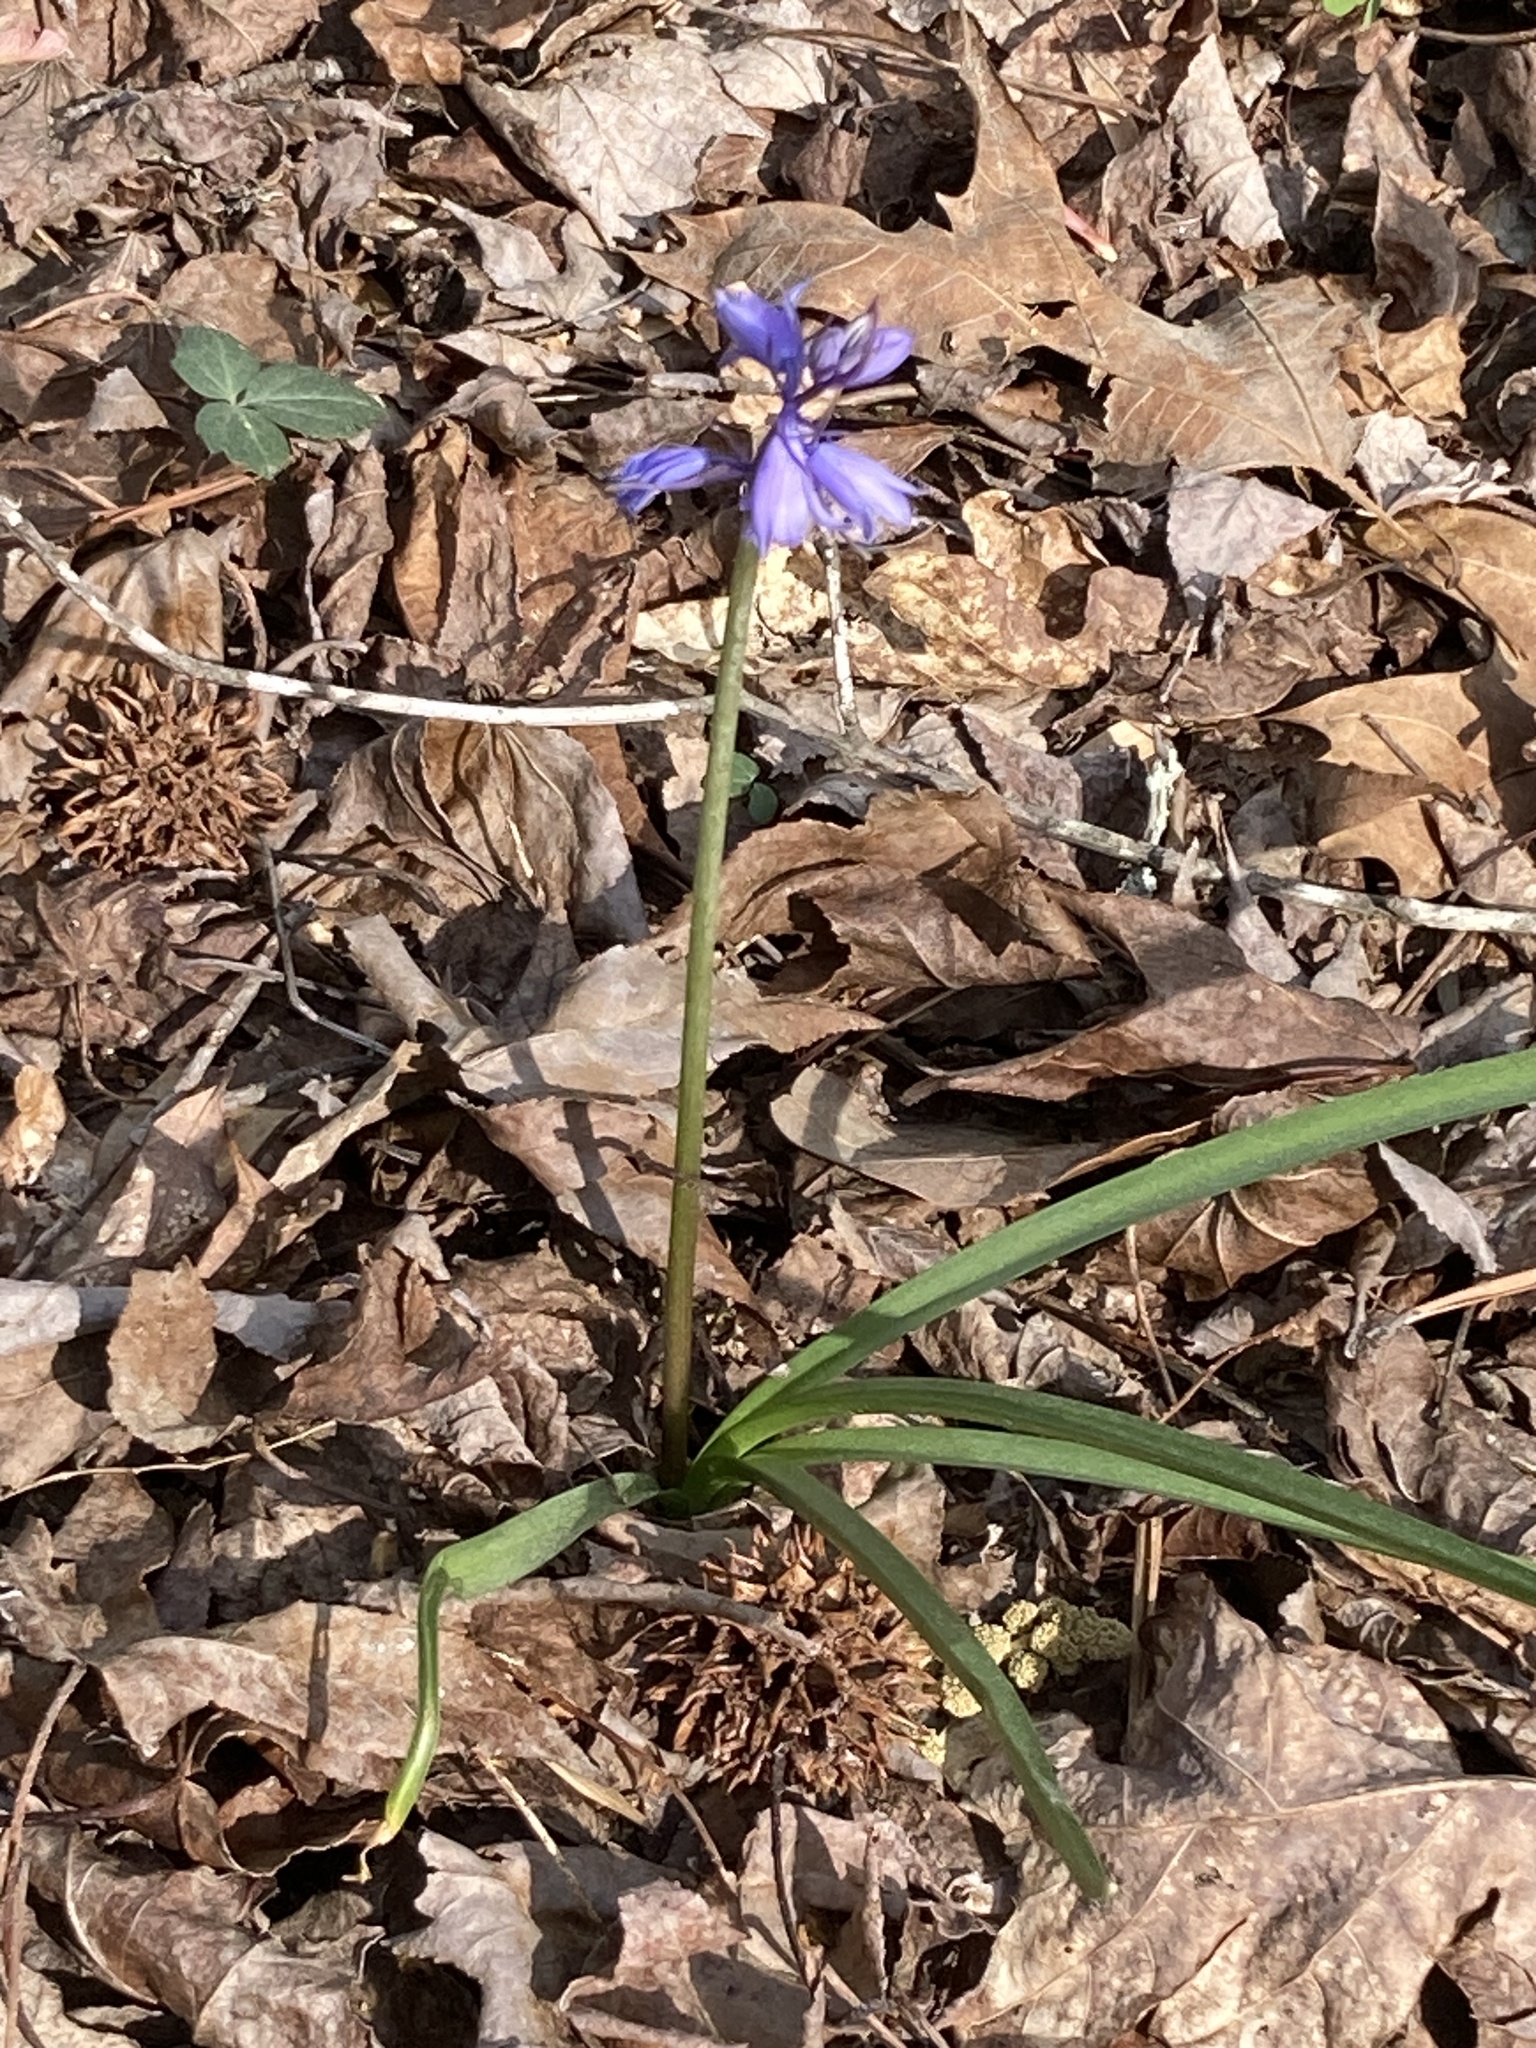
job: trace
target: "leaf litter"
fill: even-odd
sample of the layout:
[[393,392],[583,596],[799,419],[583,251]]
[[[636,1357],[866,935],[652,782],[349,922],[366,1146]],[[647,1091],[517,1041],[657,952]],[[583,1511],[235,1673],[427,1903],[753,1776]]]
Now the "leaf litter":
[[[1529,1613],[1416,1569],[1070,1485],[848,1467],[844,1489],[986,1632],[1025,1610],[1135,1624],[1130,1660],[1030,1667],[1053,1752],[1119,1886],[1089,1909],[1044,1857],[983,1721],[959,1718],[878,1595],[764,1510],[687,1530],[622,1513],[536,1580],[444,1616],[444,1744],[417,1827],[361,1871],[357,1857],[412,1722],[414,1587],[436,1548],[631,1456],[650,1436],[689,877],[731,522],[701,497],[624,519],[607,479],[657,442],[745,446],[763,394],[715,361],[714,287],[735,281],[912,329],[912,362],[844,405],[844,437],[923,490],[905,541],[765,565],[713,1022],[703,1399],[723,1403],[852,1308],[1080,1176],[1379,1077],[1530,1042],[1536,599],[1533,576],[1529,51],[1469,0],[1387,14],[1000,1],[452,10],[415,1],[123,5],[0,19],[0,495],[42,539],[0,545],[0,1492],[0,1757],[15,1807],[0,1850],[7,2039],[241,2044],[843,2042],[1503,2044],[1530,2029],[1535,1711]],[[1345,1156],[1164,1218],[917,1333],[927,1371],[1072,1393],[1279,1453],[1511,1549],[1535,1546],[1530,1116]],[[198,407],[321,386],[349,393],[332,423],[282,410],[250,470],[198,440]],[[240,367],[227,395],[177,374],[189,337]],[[297,694],[221,688],[225,661]]]

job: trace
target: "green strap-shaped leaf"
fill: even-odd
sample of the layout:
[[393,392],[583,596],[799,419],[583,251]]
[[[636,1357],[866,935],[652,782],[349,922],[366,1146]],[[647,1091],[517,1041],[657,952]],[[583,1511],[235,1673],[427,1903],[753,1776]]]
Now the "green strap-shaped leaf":
[[[899,1424],[856,1432],[864,1448],[835,1456],[919,1458],[924,1462],[991,1465],[1069,1480],[1152,1492],[1228,1510],[1428,1566],[1536,1607],[1536,1562],[1449,1532],[1337,1482],[1298,1470],[1283,1460],[1101,1406],[1031,1390],[958,1381],[896,1378],[841,1382],[802,1394],[773,1413],[778,1429],[787,1430],[860,1413],[944,1416],[998,1433],[930,1429],[922,1452],[901,1448],[913,1425]],[[834,1453],[813,1451],[833,1434],[817,1428],[804,1436],[774,1435],[762,1451],[820,1462]],[[986,1456],[969,1454],[975,1446],[991,1446]]]
[[[754,1463],[816,1464],[881,1459],[1003,1470],[1163,1496],[1258,1519],[1297,1533],[1411,1561],[1536,1607],[1536,1562],[1456,1535],[1331,1481],[1295,1469],[1283,1460],[1216,1443],[1177,1429],[1050,1396],[1032,1395],[1067,1412],[1059,1434],[908,1423],[812,1431],[766,1444],[752,1454]],[[928,1413],[950,1412],[997,1423],[1013,1389],[951,1386],[924,1400]],[[1074,1435],[1074,1413],[1118,1425],[1102,1434],[1119,1440],[1118,1449]],[[863,1407],[886,1413],[918,1405],[907,1381],[895,1401],[869,1390]],[[966,1396],[1003,1395],[987,1415],[987,1403]]]
[[648,1474],[630,1474],[583,1484],[523,1512],[480,1535],[449,1546],[431,1559],[423,1576],[418,1597],[417,1713],[409,1748],[387,1796],[385,1812],[366,1847],[370,1850],[393,1839],[413,1809],[437,1751],[441,1724],[439,1629],[442,1601],[450,1595],[469,1600],[483,1598],[541,1568],[611,1512],[641,1503],[658,1493],[657,1481]]
[[292,453],[286,436],[278,426],[242,405],[215,400],[200,407],[195,423],[198,436],[211,453],[221,454],[259,476],[273,478],[288,464]]
[[244,393],[244,402],[280,427],[316,439],[346,439],[377,426],[386,411],[379,399],[331,373],[293,362],[262,366]]
[[193,391],[205,398],[228,401],[236,400],[262,368],[260,357],[233,336],[211,328],[192,326],[183,330],[172,358],[172,368]]
[[893,1341],[978,1296],[1153,1217],[1310,1164],[1347,1150],[1536,1099],[1536,1049],[1413,1076],[1284,1114],[1177,1151],[1077,1194],[1069,1195],[965,1248],[888,1291],[865,1310],[800,1350],[782,1373],[753,1387],[709,1439],[691,1473],[684,1495],[694,1503],[709,1499],[760,1418],[792,1393],[835,1380]]
[[1062,1791],[1058,1778],[1020,1695],[968,1626],[909,1560],[821,1480],[782,1457],[768,1455],[743,1461],[742,1470],[817,1529],[879,1587],[914,1626],[944,1665],[979,1701],[990,1718],[1044,1836],[1061,1857],[1082,1890],[1091,1898],[1102,1898],[1108,1890],[1107,1874],[1081,1823]]

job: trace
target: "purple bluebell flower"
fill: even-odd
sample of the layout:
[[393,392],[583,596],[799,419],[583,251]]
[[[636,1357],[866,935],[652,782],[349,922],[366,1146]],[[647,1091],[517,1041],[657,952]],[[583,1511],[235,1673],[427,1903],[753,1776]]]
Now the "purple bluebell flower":
[[[727,343],[724,361],[747,358],[769,369],[782,405],[754,459],[692,447],[663,446],[628,459],[613,484],[620,507],[632,515],[665,490],[723,481],[741,484],[749,531],[758,548],[800,545],[816,530],[873,542],[880,530],[910,524],[912,501],[922,492],[884,464],[848,446],[826,431],[824,415],[841,390],[862,388],[882,381],[910,354],[914,338],[904,329],[882,325],[875,305],[852,321],[831,323],[807,341],[797,307],[804,285],[790,287],[777,304],[739,285],[716,291],[714,306]],[[808,409],[814,399],[824,401],[814,417]]]

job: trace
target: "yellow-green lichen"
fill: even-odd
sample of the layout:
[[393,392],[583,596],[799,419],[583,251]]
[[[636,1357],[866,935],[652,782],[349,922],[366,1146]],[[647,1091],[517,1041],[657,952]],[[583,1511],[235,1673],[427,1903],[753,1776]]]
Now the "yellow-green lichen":
[[[1124,1623],[1054,1596],[1040,1603],[1025,1599],[1013,1603],[996,1623],[973,1623],[973,1634],[1021,1692],[1038,1691],[1052,1675],[1075,1676],[1085,1663],[1116,1660],[1129,1654],[1134,1637]],[[981,1711],[980,1704],[960,1680],[946,1672],[941,1677],[942,1708],[954,1719],[968,1719]]]

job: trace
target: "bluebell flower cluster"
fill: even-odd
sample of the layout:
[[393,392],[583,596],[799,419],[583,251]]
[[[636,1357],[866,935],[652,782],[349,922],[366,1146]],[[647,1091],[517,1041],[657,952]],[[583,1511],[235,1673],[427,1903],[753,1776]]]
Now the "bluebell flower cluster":
[[749,458],[701,447],[664,445],[630,458],[612,480],[617,502],[631,517],[664,491],[728,482],[740,484],[750,536],[759,549],[802,544],[815,531],[872,542],[882,530],[907,526],[919,490],[881,462],[848,446],[826,430],[825,417],[838,392],[870,386],[887,378],[911,353],[914,337],[904,329],[881,324],[875,306],[851,321],[830,323],[808,339],[797,307],[804,285],[790,288],[777,304],[738,284],[715,292],[715,309],[728,345],[723,362],[745,358],[763,365],[771,375],[783,403],[757,453]]

